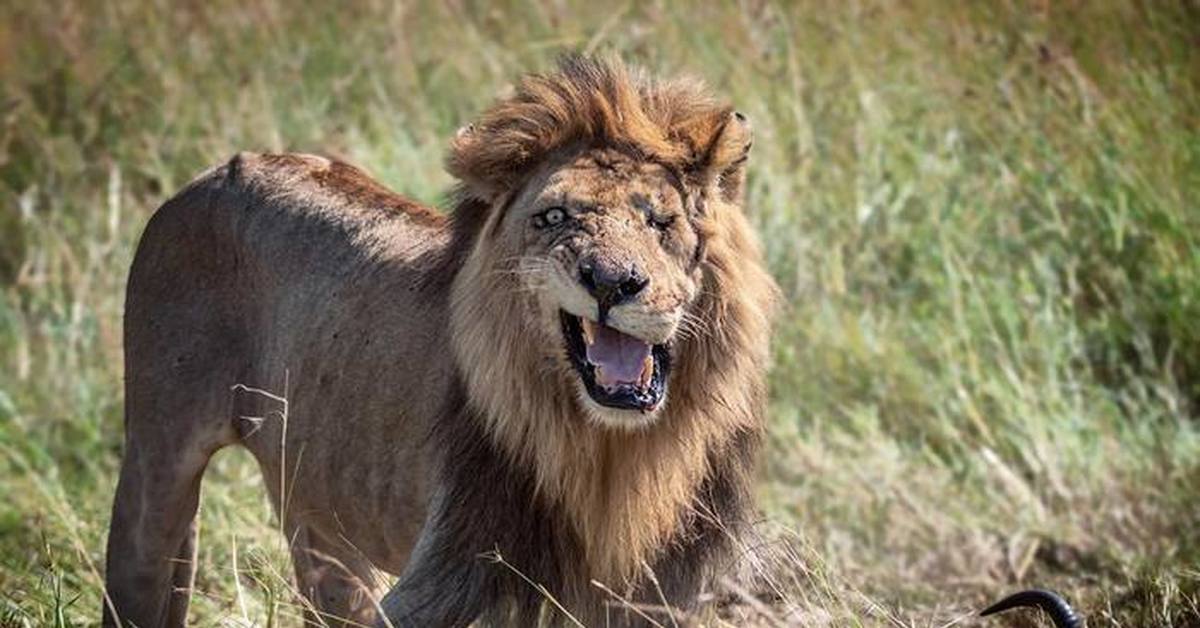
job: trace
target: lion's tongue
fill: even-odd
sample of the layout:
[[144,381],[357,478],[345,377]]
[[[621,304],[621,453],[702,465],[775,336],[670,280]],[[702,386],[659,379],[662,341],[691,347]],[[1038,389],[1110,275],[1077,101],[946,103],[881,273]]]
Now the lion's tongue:
[[643,372],[647,365],[651,349],[650,345],[638,339],[603,325],[594,325],[592,343],[587,346],[586,354],[589,361],[596,366],[596,380],[598,384],[612,388],[621,385],[638,385],[643,383]]

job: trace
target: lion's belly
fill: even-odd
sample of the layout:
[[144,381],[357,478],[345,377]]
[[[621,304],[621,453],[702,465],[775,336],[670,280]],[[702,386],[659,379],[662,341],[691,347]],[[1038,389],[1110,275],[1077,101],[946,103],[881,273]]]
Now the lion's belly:
[[314,463],[307,470],[305,461],[284,462],[281,468],[290,468],[296,473],[291,495],[285,503],[285,516],[298,526],[302,525],[335,545],[345,545],[380,569],[397,575],[401,572],[421,531],[426,515],[428,488],[422,454],[415,452],[391,452],[389,456],[377,448],[370,452],[345,450],[323,452],[321,468]]
[[345,545],[380,569],[399,574],[423,526],[429,493],[429,456],[426,449],[427,418],[414,411],[420,403],[406,402],[398,395],[386,395],[364,401],[360,396],[366,392],[355,386],[343,390],[319,386],[313,392],[295,391],[289,396],[286,418],[278,412],[244,441],[258,459],[275,507],[289,532],[301,527],[336,545]]

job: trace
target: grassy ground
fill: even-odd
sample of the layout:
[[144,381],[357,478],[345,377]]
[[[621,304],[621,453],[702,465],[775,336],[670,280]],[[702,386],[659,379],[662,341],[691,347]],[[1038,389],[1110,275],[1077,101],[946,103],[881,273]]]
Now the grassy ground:
[[[359,163],[397,189],[433,203],[449,183],[439,164],[445,140],[522,70],[546,68],[560,49],[613,50],[665,73],[698,73],[733,98],[757,128],[748,210],[763,234],[773,271],[790,300],[775,339],[770,447],[760,488],[768,538],[786,565],[774,577],[784,596],[758,612],[757,623],[941,626],[959,620],[987,599],[1018,586],[1041,584],[1067,592],[1096,626],[1200,625],[1200,91],[1200,6],[1193,2],[834,2],[673,5],[665,2],[445,3],[315,3],[302,10],[279,0],[236,2],[0,2],[0,626],[85,625],[96,622],[107,517],[121,445],[121,314],[124,278],[137,235],[154,207],[201,169],[241,149],[322,151]],[[252,461],[226,451],[208,472],[203,499],[197,625],[296,623],[285,555]]]

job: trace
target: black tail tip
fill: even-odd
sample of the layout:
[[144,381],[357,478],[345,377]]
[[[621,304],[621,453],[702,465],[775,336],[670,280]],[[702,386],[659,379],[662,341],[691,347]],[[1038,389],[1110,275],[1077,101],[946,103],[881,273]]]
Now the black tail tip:
[[980,612],[980,616],[987,616],[1020,607],[1032,607],[1040,609],[1050,617],[1057,628],[1083,628],[1083,619],[1074,610],[1065,599],[1056,593],[1043,589],[1029,589],[1012,594],[986,608]]

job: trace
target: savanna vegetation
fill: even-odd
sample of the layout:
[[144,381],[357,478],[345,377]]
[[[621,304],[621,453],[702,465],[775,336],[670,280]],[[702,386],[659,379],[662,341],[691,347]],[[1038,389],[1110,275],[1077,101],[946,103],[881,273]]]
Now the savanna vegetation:
[[[121,315],[125,276],[139,232],[155,207],[201,170],[241,149],[323,152],[359,164],[399,191],[437,204],[451,183],[440,163],[449,136],[523,71],[548,68],[561,50],[611,51],[661,72],[698,74],[732,99],[756,127],[747,203],[786,299],[775,337],[769,446],[761,477],[762,545],[771,556],[766,586],[729,586],[732,603],[705,621],[737,625],[962,625],[986,601],[1017,587],[1040,585],[1061,590],[1098,626],[1200,625],[1200,5],[1193,1],[933,2],[506,2],[344,2],[0,1],[0,626],[86,626],[98,621],[104,541],[122,438]],[[192,615],[195,625],[296,625],[299,612],[282,539],[250,456],[228,450],[209,468],[203,493],[199,582]]]

